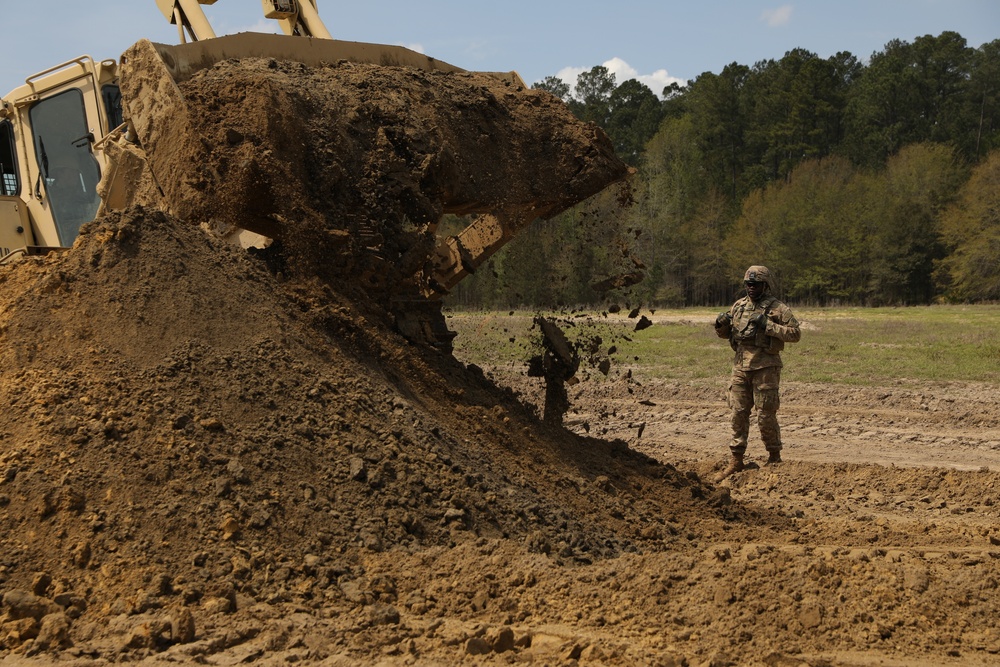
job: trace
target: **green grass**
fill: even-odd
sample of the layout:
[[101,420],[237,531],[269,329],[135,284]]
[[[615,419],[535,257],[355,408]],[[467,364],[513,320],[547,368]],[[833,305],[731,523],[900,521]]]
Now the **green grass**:
[[[1000,384],[1000,305],[881,308],[793,309],[804,329],[801,342],[788,345],[783,355],[786,380],[855,385],[917,384],[929,381],[968,381]],[[656,324],[639,332],[633,331],[636,321],[621,314],[583,313],[541,313],[557,317],[569,339],[597,350],[600,357],[616,346],[611,358],[616,368],[628,367],[641,377],[687,380],[716,379],[729,371],[732,354],[727,341],[716,337],[711,324],[719,309],[685,309],[644,311]],[[538,352],[539,334],[532,328],[534,312],[449,312],[449,326],[460,334],[456,342],[456,357],[478,365],[522,368],[529,357]]]

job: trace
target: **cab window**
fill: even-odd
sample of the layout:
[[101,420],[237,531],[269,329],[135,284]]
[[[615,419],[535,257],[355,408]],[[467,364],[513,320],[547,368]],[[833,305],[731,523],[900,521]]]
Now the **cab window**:
[[100,177],[100,167],[91,152],[92,135],[88,127],[82,91],[71,89],[36,103],[29,112],[35,150],[44,192],[56,223],[60,244],[64,246],[72,245],[81,225],[94,219],[100,203],[96,190]]
[[105,133],[109,133],[123,123],[122,102],[121,94],[119,86],[115,84],[109,84],[102,87],[102,99],[108,119],[108,126],[105,130]]
[[21,190],[17,172],[16,153],[14,138],[13,127],[10,121],[2,121],[0,125],[0,196],[17,196]]

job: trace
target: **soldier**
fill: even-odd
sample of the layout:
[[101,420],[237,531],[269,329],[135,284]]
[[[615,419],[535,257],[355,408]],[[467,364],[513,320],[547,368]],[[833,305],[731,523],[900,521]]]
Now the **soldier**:
[[729,391],[729,403],[731,408],[732,438],[730,446],[732,460],[726,469],[714,481],[719,482],[744,469],[744,457],[748,439],[751,408],[756,406],[761,437],[768,454],[767,464],[780,463],[782,446],[776,413],[779,407],[779,383],[782,364],[780,354],[786,342],[800,341],[800,326],[790,309],[770,293],[773,285],[770,273],[766,267],[754,265],[745,272],[744,280],[747,296],[735,302],[728,312],[720,313],[715,322],[715,333],[722,338],[728,338],[735,355]]

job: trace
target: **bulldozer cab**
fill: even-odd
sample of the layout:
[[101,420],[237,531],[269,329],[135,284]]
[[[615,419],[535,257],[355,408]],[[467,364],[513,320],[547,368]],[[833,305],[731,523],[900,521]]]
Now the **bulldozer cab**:
[[95,62],[90,56],[82,56],[25,79],[25,83],[0,100],[0,263],[25,253],[31,254],[72,245],[82,224],[93,220],[101,202],[97,189],[105,163],[101,141],[122,122],[121,99],[117,83],[115,61]]
[[[118,84],[118,63],[114,60],[96,61],[85,55],[26,78],[26,83],[0,98],[0,264],[26,254],[37,254],[73,245],[82,224],[94,220],[103,202],[97,186],[105,172],[114,169],[105,153],[104,144],[111,132],[123,124],[122,98]],[[190,60],[177,53],[177,65],[183,70],[205,66],[192,61],[251,55],[275,55],[267,35],[244,35],[218,39],[200,6],[214,4],[217,0],[155,0],[164,17],[178,27],[180,42],[218,43],[217,50],[196,51]],[[265,18],[275,20],[285,34],[334,41],[316,11],[315,0],[261,0]],[[365,45],[360,45],[362,58],[374,58],[410,64],[403,48],[388,47],[369,53]],[[352,46],[331,51],[329,58],[357,57]],[[434,66],[432,59],[413,54],[417,66]],[[304,45],[301,53],[293,47],[290,57],[306,58],[310,49]],[[123,195],[114,182],[108,186],[113,197],[120,199]],[[168,59],[174,59],[169,46],[159,45]],[[190,75],[190,71],[177,72],[173,76]]]

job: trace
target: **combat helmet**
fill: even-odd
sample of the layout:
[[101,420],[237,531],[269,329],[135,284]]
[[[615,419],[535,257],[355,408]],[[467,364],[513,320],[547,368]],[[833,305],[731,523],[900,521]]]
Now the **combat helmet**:
[[767,267],[758,265],[752,265],[746,271],[743,280],[744,282],[764,282],[768,290],[773,289],[773,284],[770,272]]

